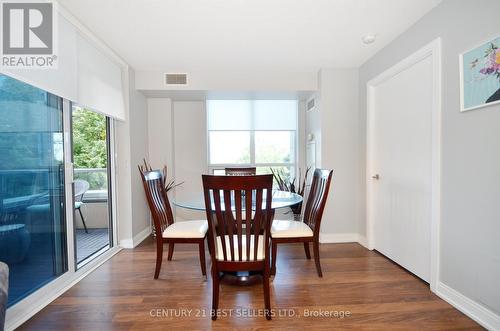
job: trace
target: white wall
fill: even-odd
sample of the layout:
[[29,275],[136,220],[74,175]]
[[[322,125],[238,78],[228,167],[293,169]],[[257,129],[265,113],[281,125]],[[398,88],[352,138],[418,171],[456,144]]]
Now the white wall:
[[358,95],[358,69],[322,69],[318,76],[318,90],[315,109],[307,114],[307,133],[314,133],[316,145],[316,167],[335,170],[327,204],[323,216],[321,228],[321,242],[358,241],[359,207],[359,188],[360,172],[359,158]]
[[134,78],[134,72],[132,71],[130,77],[130,111],[129,115],[130,129],[130,147],[131,165],[132,213],[132,234],[136,241],[141,238],[136,238],[142,232],[147,231],[150,227],[150,215],[149,210],[144,192],[143,185],[136,166],[141,163],[144,158],[148,159],[148,119],[146,99],[143,94],[139,92],[135,89]]
[[200,70],[188,72],[188,85],[184,87],[182,86],[166,86],[164,74],[169,71],[161,71],[137,71],[136,76],[136,87],[140,90],[156,91],[163,90],[191,90],[214,91],[220,90],[227,91],[315,91],[317,88],[317,82],[316,73],[312,72],[293,72],[251,71],[243,70],[239,72],[231,71],[226,72],[222,71],[214,71]]
[[[106,201],[104,202],[85,202],[81,207],[82,214],[84,215],[85,221],[85,225],[89,228],[109,228],[109,221],[108,214],[109,216],[108,206],[108,202]],[[83,223],[80,216],[78,212],[76,212],[74,218],[75,216],[75,227],[78,229],[84,229]]]
[[[184,200],[195,199],[203,201],[203,190],[201,174],[206,174],[208,170],[207,157],[207,131],[205,101],[177,101],[173,103],[173,129],[174,155],[174,168],[176,183],[185,182],[175,189],[174,199]],[[205,212],[196,212],[181,208],[176,208],[176,220],[202,219],[206,219]]]
[[148,120],[149,162],[153,168],[160,169],[167,165],[167,176],[170,178],[175,176],[173,162],[173,121],[172,100],[168,98],[147,98]]
[[323,233],[358,234],[358,226],[359,168],[358,152],[359,144],[358,121],[358,69],[323,69],[320,73],[320,91],[322,115],[321,119],[322,127],[321,163],[323,167],[334,170],[332,191],[326,206],[324,214]]
[[129,79],[129,92],[128,97],[130,106],[126,109],[128,121],[115,121],[116,187],[116,206],[118,233],[118,240],[123,247],[130,248],[134,246],[143,239],[143,235],[147,235],[149,224],[149,212],[145,198],[141,181],[137,169],[137,165],[141,163],[143,158],[148,157],[147,120],[147,107],[145,98],[141,93],[136,91],[134,84],[134,72],[131,68],[128,73]]
[[[440,251],[440,284],[437,293],[461,304],[470,315],[472,310],[477,318],[490,321],[489,328],[500,329],[500,242],[500,203],[500,105],[464,113],[460,113],[459,54],[491,38],[499,36],[498,14],[500,10],[500,2],[496,0],[445,0],[439,5],[360,68],[360,143],[365,142],[366,122],[366,82],[438,37],[442,38],[442,188]],[[365,165],[365,145],[359,154]],[[361,226],[360,232],[365,234],[365,227]]]

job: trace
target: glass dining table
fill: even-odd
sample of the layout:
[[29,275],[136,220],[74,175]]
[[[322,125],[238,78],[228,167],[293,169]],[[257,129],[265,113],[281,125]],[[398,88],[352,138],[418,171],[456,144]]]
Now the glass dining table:
[[[271,208],[275,211],[278,209],[286,208],[302,202],[303,198],[299,194],[278,190],[273,190],[272,197]],[[233,285],[253,285],[261,281],[261,277],[252,272],[242,271],[236,272],[225,272],[222,279],[226,284]],[[175,206],[191,210],[201,211],[205,211],[205,203],[203,193],[187,198],[173,199],[172,202]],[[234,201],[232,201],[232,209],[234,209]],[[265,204],[265,198],[262,204]]]
[[[303,201],[302,196],[298,195],[298,194],[285,191],[277,190],[273,190],[272,194],[272,198],[271,207],[274,210],[289,207],[297,204]],[[205,203],[203,193],[189,197],[187,198],[175,198],[171,201],[175,206],[191,210],[205,211]],[[265,204],[266,199],[264,194],[263,204]],[[232,207],[234,210],[234,205]]]

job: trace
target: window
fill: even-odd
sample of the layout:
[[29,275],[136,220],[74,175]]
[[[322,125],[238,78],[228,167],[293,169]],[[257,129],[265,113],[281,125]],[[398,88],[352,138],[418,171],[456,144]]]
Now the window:
[[295,171],[297,154],[297,100],[208,100],[207,105],[209,171],[215,174],[223,174],[226,166],[256,166],[258,174],[270,173],[271,168],[284,172],[285,176],[291,176]]

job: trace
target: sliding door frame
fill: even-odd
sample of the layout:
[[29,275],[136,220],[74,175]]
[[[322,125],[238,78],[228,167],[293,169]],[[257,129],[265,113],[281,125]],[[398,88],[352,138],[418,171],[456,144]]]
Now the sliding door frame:
[[110,206],[112,231],[110,231],[110,247],[108,250],[82,266],[77,271],[76,264],[74,226],[73,193],[73,164],[71,160],[72,152],[71,133],[71,124],[72,106],[70,101],[63,98],[63,111],[64,171],[65,203],[66,241],[67,257],[67,271],[46,285],[26,297],[7,309],[5,330],[13,330],[17,328],[38,312],[65,292],[98,267],[108,260],[122,249],[118,244],[116,212],[116,146],[114,123],[114,119],[108,117],[109,171],[111,174],[108,179],[111,184],[111,195],[107,194],[111,200]]
[[[79,270],[101,255],[118,245],[117,238],[117,230],[115,200],[115,164],[115,147],[114,120],[110,117],[99,112],[95,112],[104,116],[106,121],[106,145],[107,165],[106,169],[108,189],[107,199],[108,225],[108,236],[109,248],[105,251],[99,254],[104,248],[93,253],[80,262],[80,267],[77,258],[76,241],[75,211],[72,209],[72,220],[70,221],[73,227],[71,230],[73,241],[73,249],[72,256],[74,260],[69,262],[74,266],[74,270]],[[68,154],[66,154],[71,161],[69,167],[71,171],[67,178],[71,178],[70,186],[72,190],[70,197],[71,201],[70,205],[74,204],[74,183],[73,145],[73,103],[69,101],[68,120],[69,135],[68,140]],[[94,112],[93,110],[88,109],[88,111]]]

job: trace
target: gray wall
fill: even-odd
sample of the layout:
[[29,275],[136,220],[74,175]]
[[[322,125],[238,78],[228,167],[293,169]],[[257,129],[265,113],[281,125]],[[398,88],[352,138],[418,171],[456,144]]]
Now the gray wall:
[[359,173],[358,148],[359,144],[358,119],[358,69],[352,68],[337,69],[323,68],[318,75],[319,83],[319,105],[320,119],[318,123],[321,127],[320,146],[316,148],[320,155],[318,166],[328,169],[333,169],[334,173],[330,190],[321,225],[322,242],[352,240],[358,234],[359,214]]
[[150,214],[141,180],[137,169],[137,165],[142,163],[144,158],[148,160],[148,123],[147,102],[145,96],[135,89],[135,80],[134,71],[130,69],[129,73],[130,83],[129,87],[130,91],[129,97],[130,107],[129,119],[130,127],[130,156],[131,162],[132,214],[132,237],[136,236],[142,231],[150,226]]
[[141,163],[143,158],[148,156],[147,106],[145,97],[139,92],[135,90],[134,70],[129,69],[129,91],[128,98],[129,104],[127,117],[127,121],[115,121],[116,171],[116,205],[118,233],[119,242],[122,247],[131,248],[142,239],[136,236],[143,230],[149,227],[149,212],[142,185],[137,169],[137,165]]
[[[442,38],[442,191],[440,278],[442,282],[495,312],[500,314],[500,105],[463,113],[460,112],[459,67],[458,55],[492,37],[500,37],[500,25],[498,16],[500,12],[500,0],[446,0],[363,65],[360,69],[360,141],[362,145],[360,152],[361,164],[365,166],[366,138],[366,82],[438,37]],[[367,233],[364,221],[360,226],[360,233]]]
[[[175,189],[175,198],[181,201],[186,201],[200,199],[203,193],[201,174],[206,174],[208,169],[207,156],[207,129],[205,101],[175,101],[173,104],[173,118],[174,166],[175,178],[178,183],[185,182]],[[187,220],[206,219],[205,212],[194,211],[183,208],[176,208],[176,220]]]

